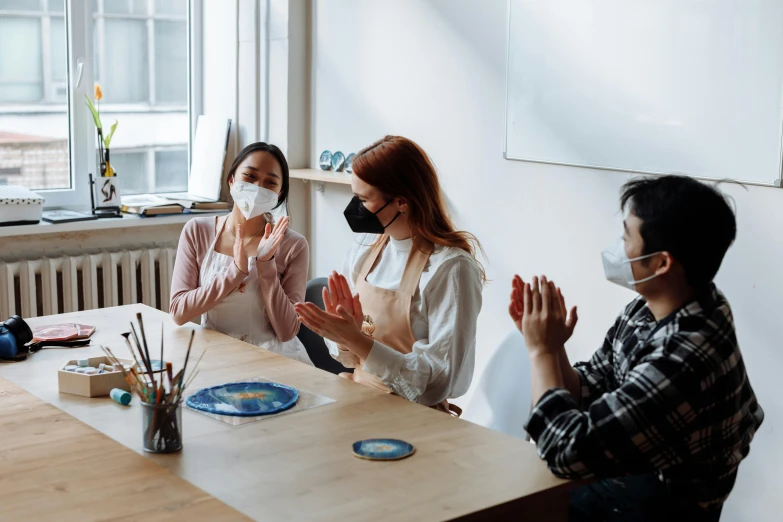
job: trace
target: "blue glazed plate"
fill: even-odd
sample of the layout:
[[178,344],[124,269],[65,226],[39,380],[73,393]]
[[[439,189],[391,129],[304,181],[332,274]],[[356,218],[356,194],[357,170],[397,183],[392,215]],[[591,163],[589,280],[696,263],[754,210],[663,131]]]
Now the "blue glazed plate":
[[388,461],[399,460],[408,457],[414,453],[415,449],[413,445],[405,441],[394,439],[368,439],[353,443],[353,452],[354,456],[364,459],[371,460]]
[[329,150],[324,150],[320,156],[319,161],[319,165],[322,170],[330,170],[332,162],[332,154]]
[[355,158],[355,153],[350,153],[346,158],[344,167],[345,171],[349,173],[353,173],[353,165],[352,167],[354,156]]
[[336,172],[339,172],[343,170],[345,163],[345,155],[341,152],[337,151],[332,155],[331,162],[331,169]]
[[186,402],[187,406],[200,411],[221,415],[247,417],[274,414],[288,409],[294,406],[298,400],[299,394],[296,389],[278,383],[262,382],[240,382],[224,384],[200,390],[189,397]]

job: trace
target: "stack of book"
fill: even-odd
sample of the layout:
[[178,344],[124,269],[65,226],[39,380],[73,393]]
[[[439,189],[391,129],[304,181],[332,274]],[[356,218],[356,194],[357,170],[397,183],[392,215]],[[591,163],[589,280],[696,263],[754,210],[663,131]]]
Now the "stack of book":
[[152,216],[170,214],[212,212],[231,209],[230,203],[221,201],[199,201],[184,199],[178,199],[174,197],[163,195],[146,194],[144,195],[122,196],[122,211],[126,213],[136,214],[144,216]]

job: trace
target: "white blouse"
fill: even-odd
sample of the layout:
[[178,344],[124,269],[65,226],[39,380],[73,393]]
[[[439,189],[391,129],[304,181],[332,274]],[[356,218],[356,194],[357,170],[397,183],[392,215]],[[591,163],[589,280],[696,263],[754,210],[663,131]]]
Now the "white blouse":
[[[416,340],[410,354],[403,354],[376,340],[362,369],[378,377],[395,393],[412,401],[424,404],[435,404],[449,398],[459,397],[467,392],[473,376],[475,353],[477,319],[482,303],[482,275],[480,267],[470,254],[459,248],[437,246],[425,267],[411,304],[411,325]],[[397,291],[412,245],[412,239],[397,241],[392,238],[384,249],[374,270],[367,276],[367,281],[374,286]],[[366,234],[355,235],[355,243],[346,256],[342,271],[354,291],[358,273],[378,236]],[[356,367],[358,358],[350,352],[339,350],[337,344],[326,340],[331,355],[347,367]]]

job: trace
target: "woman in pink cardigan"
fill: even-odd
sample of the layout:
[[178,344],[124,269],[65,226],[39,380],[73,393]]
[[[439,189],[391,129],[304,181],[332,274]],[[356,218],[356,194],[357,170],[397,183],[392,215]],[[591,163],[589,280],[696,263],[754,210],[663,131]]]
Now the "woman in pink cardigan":
[[180,238],[172,282],[170,312],[176,324],[181,325],[199,316],[203,326],[302,362],[312,364],[304,347],[297,337],[299,322],[293,304],[304,300],[309,262],[309,248],[305,237],[288,229],[289,217],[283,217],[274,223],[270,211],[286,203],[289,186],[289,169],[284,155],[276,146],[260,142],[248,146],[239,153],[229,172],[228,181],[234,204],[231,214],[225,217],[197,217],[186,223]]

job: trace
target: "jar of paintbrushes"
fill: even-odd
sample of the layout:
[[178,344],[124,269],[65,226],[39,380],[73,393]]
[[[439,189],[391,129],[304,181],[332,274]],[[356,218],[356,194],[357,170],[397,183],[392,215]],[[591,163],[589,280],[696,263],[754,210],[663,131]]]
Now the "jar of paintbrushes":
[[[156,372],[151,359],[142,317],[140,313],[135,315],[138,323],[138,331],[132,321],[130,332],[122,334],[136,364],[123,374],[132,391],[141,398],[143,450],[154,453],[170,453],[182,450],[182,394],[196,375],[198,365],[206,350],[200,355],[188,377],[185,377],[195,331],[191,333],[183,367],[175,376],[171,362],[165,362],[165,371]],[[161,325],[160,361],[164,361],[163,325]],[[114,360],[118,360],[109,348],[103,347],[108,357]]]
[[142,402],[142,423],[143,449],[148,452],[155,453],[169,453],[181,450],[182,446],[181,399],[173,403],[167,402],[156,403]]

